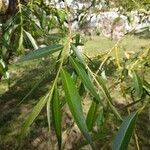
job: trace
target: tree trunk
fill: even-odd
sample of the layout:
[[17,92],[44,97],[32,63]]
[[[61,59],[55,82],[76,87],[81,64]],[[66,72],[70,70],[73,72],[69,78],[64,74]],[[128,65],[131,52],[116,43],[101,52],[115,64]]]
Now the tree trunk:
[[[3,0],[0,0],[0,10],[0,15],[3,19],[2,18],[3,22],[4,22],[16,13],[17,9],[17,6],[18,0],[8,0],[8,2],[8,4],[6,4],[7,2],[7,1]],[[30,1],[28,0],[20,0],[21,3],[26,4]],[[1,10],[1,8],[4,7],[4,4],[5,5],[7,5],[9,6],[5,6],[5,8],[7,10],[2,11],[4,10]],[[3,6],[2,6],[1,5],[3,5]]]

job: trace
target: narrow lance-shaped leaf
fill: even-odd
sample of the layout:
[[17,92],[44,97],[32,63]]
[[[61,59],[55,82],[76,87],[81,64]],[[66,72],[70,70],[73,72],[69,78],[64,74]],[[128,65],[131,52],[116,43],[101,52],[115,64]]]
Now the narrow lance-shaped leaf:
[[121,125],[119,130],[115,138],[112,146],[112,150],[127,150],[128,146],[128,145],[130,141],[131,136],[132,136],[136,121],[137,117],[137,112],[133,112],[135,113],[132,113],[124,119],[122,124]]
[[38,46],[35,40],[32,35],[28,32],[24,30],[25,33],[30,41],[32,45],[35,50],[38,49]]
[[85,62],[80,51],[79,51],[75,45],[71,44],[71,48],[76,56],[83,65],[85,65]]
[[52,101],[52,115],[54,127],[56,135],[57,136],[59,149],[61,149],[62,134],[61,127],[61,113],[60,102],[57,88],[56,86],[54,93]]
[[73,81],[73,80],[70,75],[66,71],[62,70],[61,73],[63,86],[65,93],[65,97],[70,110],[72,114],[77,125],[81,131],[83,135],[91,146],[93,146],[92,140],[87,127],[83,113],[81,103],[81,99],[77,90]]
[[57,16],[60,23],[63,23],[65,19],[65,11],[62,9],[58,9],[60,10],[57,10],[56,16]]
[[94,85],[89,78],[89,77],[86,72],[78,62],[74,59],[70,57],[70,61],[72,65],[75,69],[79,76],[82,82],[87,88],[90,92],[95,98],[95,100],[98,104],[100,101],[99,95],[98,95],[94,86]]
[[86,120],[86,123],[89,131],[91,131],[93,127],[96,120],[97,115],[96,117],[96,115],[98,106],[98,104],[97,104],[93,101],[89,109]]
[[133,79],[135,91],[136,96],[139,98],[141,98],[141,97],[143,93],[143,86],[142,81],[139,76],[134,70],[133,72]]
[[32,111],[27,118],[24,123],[21,129],[20,136],[21,140],[24,136],[25,138],[26,132],[27,134],[28,129],[35,119],[39,114],[46,103],[47,101],[47,97],[48,99],[49,94],[48,94],[42,98],[41,99],[36,105],[33,109]]
[[50,106],[51,102],[50,104],[52,98],[53,90],[53,89],[52,87],[50,95],[47,101],[47,108],[46,106],[47,112],[47,117],[48,127],[49,131],[48,129],[48,134],[50,137],[51,133],[51,120],[50,122],[51,118],[50,116],[51,112]]
[[19,60],[19,62],[31,60],[40,58],[49,55],[47,54],[51,54],[58,51],[63,49],[63,45],[57,44],[58,45],[53,45],[42,48],[40,48],[31,52],[30,52],[25,56]]

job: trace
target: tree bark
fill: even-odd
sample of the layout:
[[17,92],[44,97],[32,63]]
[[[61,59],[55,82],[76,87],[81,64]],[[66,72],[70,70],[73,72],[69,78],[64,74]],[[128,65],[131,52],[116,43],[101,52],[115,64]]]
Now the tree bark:
[[[0,11],[0,16],[4,19],[2,19],[4,22],[16,13],[17,10],[18,0],[9,0],[9,4],[8,9],[3,13],[4,12],[1,13]],[[21,0],[19,1],[23,4],[26,4],[30,1],[28,0]]]
[[16,12],[17,6],[18,1],[17,3],[18,0],[9,0],[9,6],[7,12],[6,10],[6,15],[12,15]]

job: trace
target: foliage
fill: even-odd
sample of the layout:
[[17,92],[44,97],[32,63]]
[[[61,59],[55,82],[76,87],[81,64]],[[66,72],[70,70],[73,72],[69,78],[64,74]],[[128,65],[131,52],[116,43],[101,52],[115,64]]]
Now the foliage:
[[[74,119],[79,128],[87,140],[92,146],[90,135],[88,132],[93,132],[93,127],[95,127],[95,122],[98,118],[97,114],[102,107],[105,112],[108,105],[111,111],[106,113],[113,113],[117,120],[123,120],[119,113],[115,105],[114,107],[114,102],[110,95],[106,85],[101,76],[99,72],[105,71],[106,66],[108,61],[109,53],[106,54],[104,59],[102,59],[102,63],[100,63],[100,67],[94,66],[97,68],[96,71],[89,69],[90,63],[83,63],[84,58],[81,59],[77,53],[71,53],[69,54],[70,48],[68,49],[63,49],[62,55],[56,75],[55,79],[46,97],[48,97],[42,102],[49,104],[49,100],[55,101],[59,100],[59,104],[63,98],[60,93],[59,99],[52,98],[52,94],[55,91],[54,88],[57,84],[57,89],[62,89],[62,85],[64,90],[65,94],[65,100],[66,98],[65,104],[68,105]],[[138,69],[142,70],[147,68],[147,64],[149,59],[149,48],[147,51],[141,52],[130,60],[131,59],[127,59],[123,62],[120,62],[120,66],[117,67],[115,71],[118,74],[114,76],[117,78],[117,83],[114,84],[119,84],[125,88],[121,92],[125,97],[129,94],[131,99],[134,100],[128,105],[124,104],[126,108],[132,106],[132,105],[138,110],[144,109],[150,101],[146,97],[147,94],[149,94],[149,86],[146,85],[148,89],[144,88],[143,82],[148,83],[145,79],[145,77],[141,78],[136,72]],[[82,111],[82,107],[83,107],[81,99],[83,92],[81,97],[76,87],[83,84],[86,88],[83,93],[90,92],[91,96],[90,95],[92,102],[89,111],[87,112],[87,116],[86,120],[87,126],[85,123],[84,115]],[[43,103],[41,106],[41,99],[33,110],[29,117],[25,122],[26,132],[30,124],[26,124],[29,118],[33,118],[32,121],[33,121],[39,112],[44,106]],[[132,120],[135,125],[134,117],[128,117],[131,121],[129,123],[129,119],[125,119],[123,124],[125,124],[126,129],[124,132],[124,128],[119,130],[119,132],[123,132],[123,136],[125,132],[129,132],[131,136],[134,128],[132,126],[132,131],[131,133],[130,126],[126,125],[128,123],[132,125]],[[114,59],[114,65],[118,65],[119,58],[116,56],[117,59]],[[141,107],[139,104],[137,108],[133,105],[142,101]],[[60,83],[58,87],[59,77],[63,81],[61,85]],[[125,138],[120,135],[123,139],[122,143],[129,138]],[[56,117],[61,118],[61,113]],[[69,63],[65,63],[67,59],[69,59]],[[118,140],[114,142],[119,143],[121,141]],[[40,106],[40,109],[37,110],[35,109]],[[54,108],[56,108],[60,110],[59,106]],[[49,114],[52,111],[47,110]],[[25,134],[24,127],[21,133],[24,131]],[[30,53],[27,55],[32,56]],[[126,85],[123,85],[125,81]],[[68,68],[68,64],[70,67]],[[75,74],[75,78],[73,77]],[[99,132],[96,134],[100,134]],[[59,136],[60,138],[60,131]],[[60,139],[59,144],[60,146]],[[94,64],[94,62],[91,63]],[[127,147],[127,144],[129,141],[126,144]],[[34,55],[33,58],[34,60]],[[129,82],[126,81],[131,81]]]
[[[37,102],[32,111],[26,119],[20,131],[20,139],[23,140],[32,124],[46,105],[47,119],[50,134],[52,129],[51,125],[54,126],[55,131],[58,141],[58,148],[61,149],[62,141],[62,124],[61,120],[63,114],[62,111],[65,106],[68,106],[68,108],[71,113],[75,123],[77,125],[88,144],[90,144],[93,149],[96,149],[96,141],[102,139],[96,135],[102,134],[100,128],[106,126],[103,122],[107,120],[107,116],[111,115],[119,124],[123,122],[112,145],[113,149],[120,149],[125,145],[127,149],[131,137],[134,131],[137,116],[147,107],[149,106],[149,100],[147,97],[150,93],[150,86],[146,78],[142,73],[146,74],[149,66],[150,53],[150,49],[136,53],[131,56],[125,56],[121,59],[118,54],[118,43],[111,50],[97,58],[98,65],[90,58],[86,59],[78,49],[79,44],[81,46],[80,35],[78,34],[74,36],[69,25],[70,14],[67,4],[64,9],[58,9],[53,5],[46,5],[38,1],[30,1],[26,6],[21,3],[18,3],[18,11],[15,16],[10,17],[7,21],[2,24],[2,30],[1,28],[2,35],[0,44],[1,48],[0,60],[1,66],[1,75],[7,75],[7,63],[9,63],[11,57],[26,53],[25,49],[35,49],[37,50],[27,52],[29,53],[18,60],[19,62],[42,58],[48,55],[53,55],[56,61],[53,70],[54,78],[50,85],[47,93]],[[111,95],[112,94],[111,90],[114,91],[118,84],[121,87],[119,91],[127,101],[120,109],[119,103],[114,100]],[[87,100],[83,95],[88,95],[91,102],[88,111],[84,112],[84,107],[83,102]],[[115,82],[111,86],[111,88],[107,86],[106,81],[110,77],[115,78]],[[128,113],[129,114],[124,120],[122,113]],[[113,59],[110,52],[115,52],[115,56]],[[44,44],[45,48],[39,48],[40,44]],[[68,21],[68,28],[64,25]],[[135,112],[130,114],[130,110]],[[136,140],[137,148],[138,146],[137,141]]]
[[121,1],[115,0],[106,0],[106,1],[110,6],[112,2],[115,7],[120,7],[120,6],[124,9],[128,11],[130,11],[134,9],[141,8],[148,9],[149,7],[149,0],[141,0],[143,1],[139,0],[119,0]]
[[8,78],[7,73],[7,66],[14,57],[26,53],[27,48],[28,49],[37,49],[41,44],[47,46],[45,45],[49,45],[53,43],[58,43],[59,40],[63,37],[65,32],[65,27],[60,23],[64,20],[62,15],[66,15],[61,13],[62,10],[59,10],[52,5],[50,5],[46,6],[39,1],[32,2],[32,1],[26,5],[21,4],[23,3],[18,3],[18,9],[16,14],[11,16],[8,16],[6,21],[5,17],[2,18],[2,24],[0,32],[1,32],[0,46],[1,52],[0,50],[1,70],[0,75],[6,75],[4,76]]
[[125,117],[124,121],[121,126],[118,132],[115,140],[112,147],[113,150],[127,149],[128,145],[129,142],[132,135],[136,120],[137,116],[137,113],[134,113],[130,114],[126,119]]

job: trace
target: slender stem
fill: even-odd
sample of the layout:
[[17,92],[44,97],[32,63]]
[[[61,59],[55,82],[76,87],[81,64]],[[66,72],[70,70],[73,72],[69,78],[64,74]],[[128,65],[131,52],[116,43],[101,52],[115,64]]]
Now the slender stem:
[[115,55],[116,63],[119,69],[121,68],[120,62],[119,59],[118,49],[117,46],[113,49],[115,49]]
[[[116,109],[113,105],[111,101],[107,98],[106,99],[107,101],[114,114],[121,120],[122,120],[122,118]],[[93,74],[93,73],[89,67],[88,66],[87,64],[86,67],[89,71],[93,78],[99,88],[101,88],[99,84],[99,83],[96,78],[96,74]],[[102,102],[102,104],[103,104],[103,103]]]
[[118,47],[119,43],[123,40],[123,38],[119,40],[118,40],[114,46],[110,49],[106,55],[104,60],[103,61],[100,65],[97,71],[96,72],[96,76],[102,68],[104,64],[107,60],[112,51],[116,48],[114,47]]
[[[69,57],[70,46],[72,34],[71,36],[71,24],[68,24],[68,35],[66,41],[64,45],[64,49],[62,50],[62,54],[60,59],[59,59],[60,61],[59,68],[58,68],[56,76],[53,83],[49,94],[49,98],[47,102],[47,118],[48,122],[49,130],[48,134],[50,138],[51,131],[50,120],[50,103],[52,98],[53,92],[57,83],[60,73],[61,70],[65,59],[68,55]],[[65,4],[65,9],[68,16],[69,16],[69,13],[66,1]],[[49,137],[49,148],[52,149],[53,149],[53,146],[51,142],[51,140]],[[69,17],[68,18],[69,20]]]
[[138,137],[135,131],[134,133],[134,137],[137,150],[140,150],[139,141],[138,142]]

